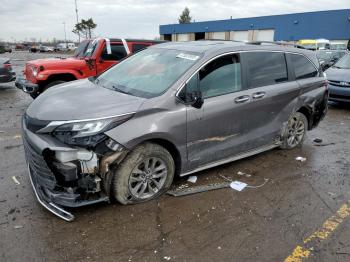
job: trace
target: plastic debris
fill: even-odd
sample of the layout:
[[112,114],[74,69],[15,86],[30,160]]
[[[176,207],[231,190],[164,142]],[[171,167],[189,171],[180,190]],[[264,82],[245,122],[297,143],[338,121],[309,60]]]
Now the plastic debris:
[[246,173],[239,171],[236,173],[241,176],[250,177],[251,177],[251,174]]
[[20,185],[20,183],[17,179],[16,176],[12,176],[12,180],[14,181],[16,185]]
[[235,190],[240,191],[242,191],[247,185],[246,183],[238,181],[234,181],[230,183],[230,187]]
[[294,159],[301,162],[307,161],[306,160],[306,158],[299,156]]
[[197,180],[197,176],[190,176],[187,181],[192,183],[196,183]]
[[167,193],[168,195],[175,196],[175,197],[182,196],[199,193],[218,189],[227,188],[229,187],[230,182],[225,182],[221,183],[215,183],[206,185],[190,187],[188,188],[180,188],[176,190],[169,190]]
[[164,259],[168,261],[172,258],[171,257],[165,256],[164,255]]
[[17,225],[13,227],[15,228],[13,229],[20,229],[24,227],[21,225]]
[[317,143],[321,143],[324,141],[322,139],[316,138],[312,141],[314,142]]

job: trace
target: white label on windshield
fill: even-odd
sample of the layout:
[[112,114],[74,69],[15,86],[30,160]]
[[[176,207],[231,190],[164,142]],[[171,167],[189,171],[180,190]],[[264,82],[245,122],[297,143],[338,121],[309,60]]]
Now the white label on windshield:
[[198,59],[200,57],[198,56],[189,54],[181,53],[179,54],[175,57],[180,58],[194,61]]

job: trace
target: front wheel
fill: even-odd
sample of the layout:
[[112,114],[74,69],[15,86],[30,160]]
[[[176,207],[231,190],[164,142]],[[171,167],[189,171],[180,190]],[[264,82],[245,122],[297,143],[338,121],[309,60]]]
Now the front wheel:
[[292,115],[288,121],[284,136],[283,137],[281,148],[286,149],[290,149],[294,148],[298,146],[301,146],[304,141],[306,136],[306,132],[308,128],[308,123],[307,119],[305,115],[299,112],[297,112]]
[[114,196],[116,200],[125,205],[143,202],[156,198],[165,192],[171,186],[173,179],[175,170],[174,161],[170,153],[166,149],[159,145],[151,143],[146,143],[139,146],[128,155],[118,167],[115,171],[112,186]]

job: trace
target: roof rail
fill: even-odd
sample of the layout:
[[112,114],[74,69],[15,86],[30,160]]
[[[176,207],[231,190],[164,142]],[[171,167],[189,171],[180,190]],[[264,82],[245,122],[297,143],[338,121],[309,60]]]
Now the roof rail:
[[200,39],[195,41],[221,41],[232,42],[249,44],[258,45],[268,44],[273,45],[288,46],[297,47],[295,48],[306,49],[303,46],[291,43],[284,42],[278,41],[244,41],[232,40],[214,39]]
[[247,44],[261,45],[266,44],[276,45],[285,46],[290,46],[302,49],[305,49],[305,47],[303,47],[303,46],[291,43],[284,42],[278,41],[250,41],[252,42],[247,42]]

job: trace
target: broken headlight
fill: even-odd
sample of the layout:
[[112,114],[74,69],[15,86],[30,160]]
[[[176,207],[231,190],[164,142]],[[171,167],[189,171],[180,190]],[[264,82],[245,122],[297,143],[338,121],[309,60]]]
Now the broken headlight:
[[72,122],[61,125],[54,129],[53,134],[54,136],[64,143],[74,145],[90,146],[94,146],[106,138],[106,137],[102,132],[106,131],[115,127],[123,123],[129,119],[134,115],[132,114],[125,115],[116,117],[101,119],[84,121],[80,121]]

